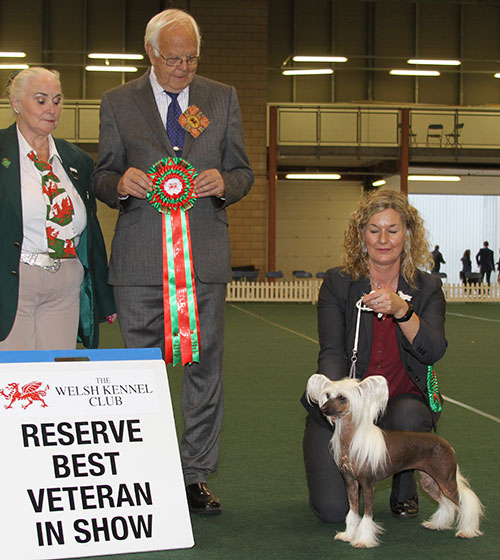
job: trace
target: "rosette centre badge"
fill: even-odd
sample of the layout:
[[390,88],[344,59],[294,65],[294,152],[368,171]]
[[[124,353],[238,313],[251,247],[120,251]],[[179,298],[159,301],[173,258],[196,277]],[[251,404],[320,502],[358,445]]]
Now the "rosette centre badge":
[[192,207],[197,196],[194,187],[194,179],[197,175],[195,168],[186,161],[180,158],[164,158],[156,163],[148,169],[147,173],[153,182],[153,190],[147,194],[148,199],[152,206],[162,213],[168,213],[178,210],[187,210]]

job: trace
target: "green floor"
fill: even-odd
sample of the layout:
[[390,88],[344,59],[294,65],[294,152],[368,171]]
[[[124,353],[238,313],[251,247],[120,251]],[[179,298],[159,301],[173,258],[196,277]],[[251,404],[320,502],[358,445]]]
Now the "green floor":
[[[391,559],[396,558],[437,560],[446,559],[497,558],[500,545],[500,484],[498,479],[500,458],[500,304],[448,304],[447,333],[449,347],[446,357],[436,366],[444,396],[474,408],[470,410],[457,404],[447,403],[437,432],[451,441],[457,452],[461,469],[487,507],[487,516],[483,524],[484,536],[468,541],[456,539],[451,532],[432,532],[421,527],[419,522],[432,513],[436,505],[429,499],[421,497],[421,515],[417,520],[403,521],[391,518],[388,508],[389,487],[387,482],[380,484],[376,492],[375,519],[385,526],[382,546],[364,551],[356,550],[345,543],[334,541],[333,534],[344,526],[319,523],[309,510],[301,455],[301,442],[304,414],[298,401],[308,377],[315,371],[317,352],[315,307],[308,304],[227,304],[226,356],[225,361],[225,413],[219,471],[209,482],[222,501],[223,515],[210,518],[192,517],[195,546],[191,549],[102,557],[100,559],[189,560],[331,558]],[[182,371],[169,368],[169,376],[178,428],[181,424],[178,402]],[[104,326],[101,345],[108,347],[120,346],[121,342],[116,326]]]

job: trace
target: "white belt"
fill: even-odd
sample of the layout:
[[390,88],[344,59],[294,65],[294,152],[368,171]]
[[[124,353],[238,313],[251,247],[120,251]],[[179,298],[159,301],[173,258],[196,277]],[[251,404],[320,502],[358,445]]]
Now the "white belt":
[[27,264],[31,266],[37,266],[43,268],[43,269],[53,273],[57,272],[59,270],[61,263],[60,259],[51,257],[46,253],[32,253],[24,251],[21,252],[20,262]]

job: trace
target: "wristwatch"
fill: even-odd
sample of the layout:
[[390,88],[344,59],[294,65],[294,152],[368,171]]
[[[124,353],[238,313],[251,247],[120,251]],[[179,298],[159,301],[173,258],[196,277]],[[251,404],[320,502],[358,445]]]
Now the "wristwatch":
[[400,318],[398,318],[394,317],[394,320],[399,323],[406,322],[411,318],[414,312],[414,308],[410,302],[406,302],[408,303],[408,309],[405,315]]

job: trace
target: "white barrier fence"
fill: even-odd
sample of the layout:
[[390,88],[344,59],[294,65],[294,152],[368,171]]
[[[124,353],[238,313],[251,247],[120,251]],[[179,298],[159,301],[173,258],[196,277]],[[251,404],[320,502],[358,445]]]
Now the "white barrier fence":
[[[234,280],[228,284],[227,301],[232,302],[296,302],[317,303],[319,291],[322,281],[321,279],[303,279],[290,281],[283,280],[269,281],[256,281]],[[444,284],[443,289],[447,302],[500,302],[500,286],[496,284],[491,286],[483,285],[464,286],[463,284]]]

